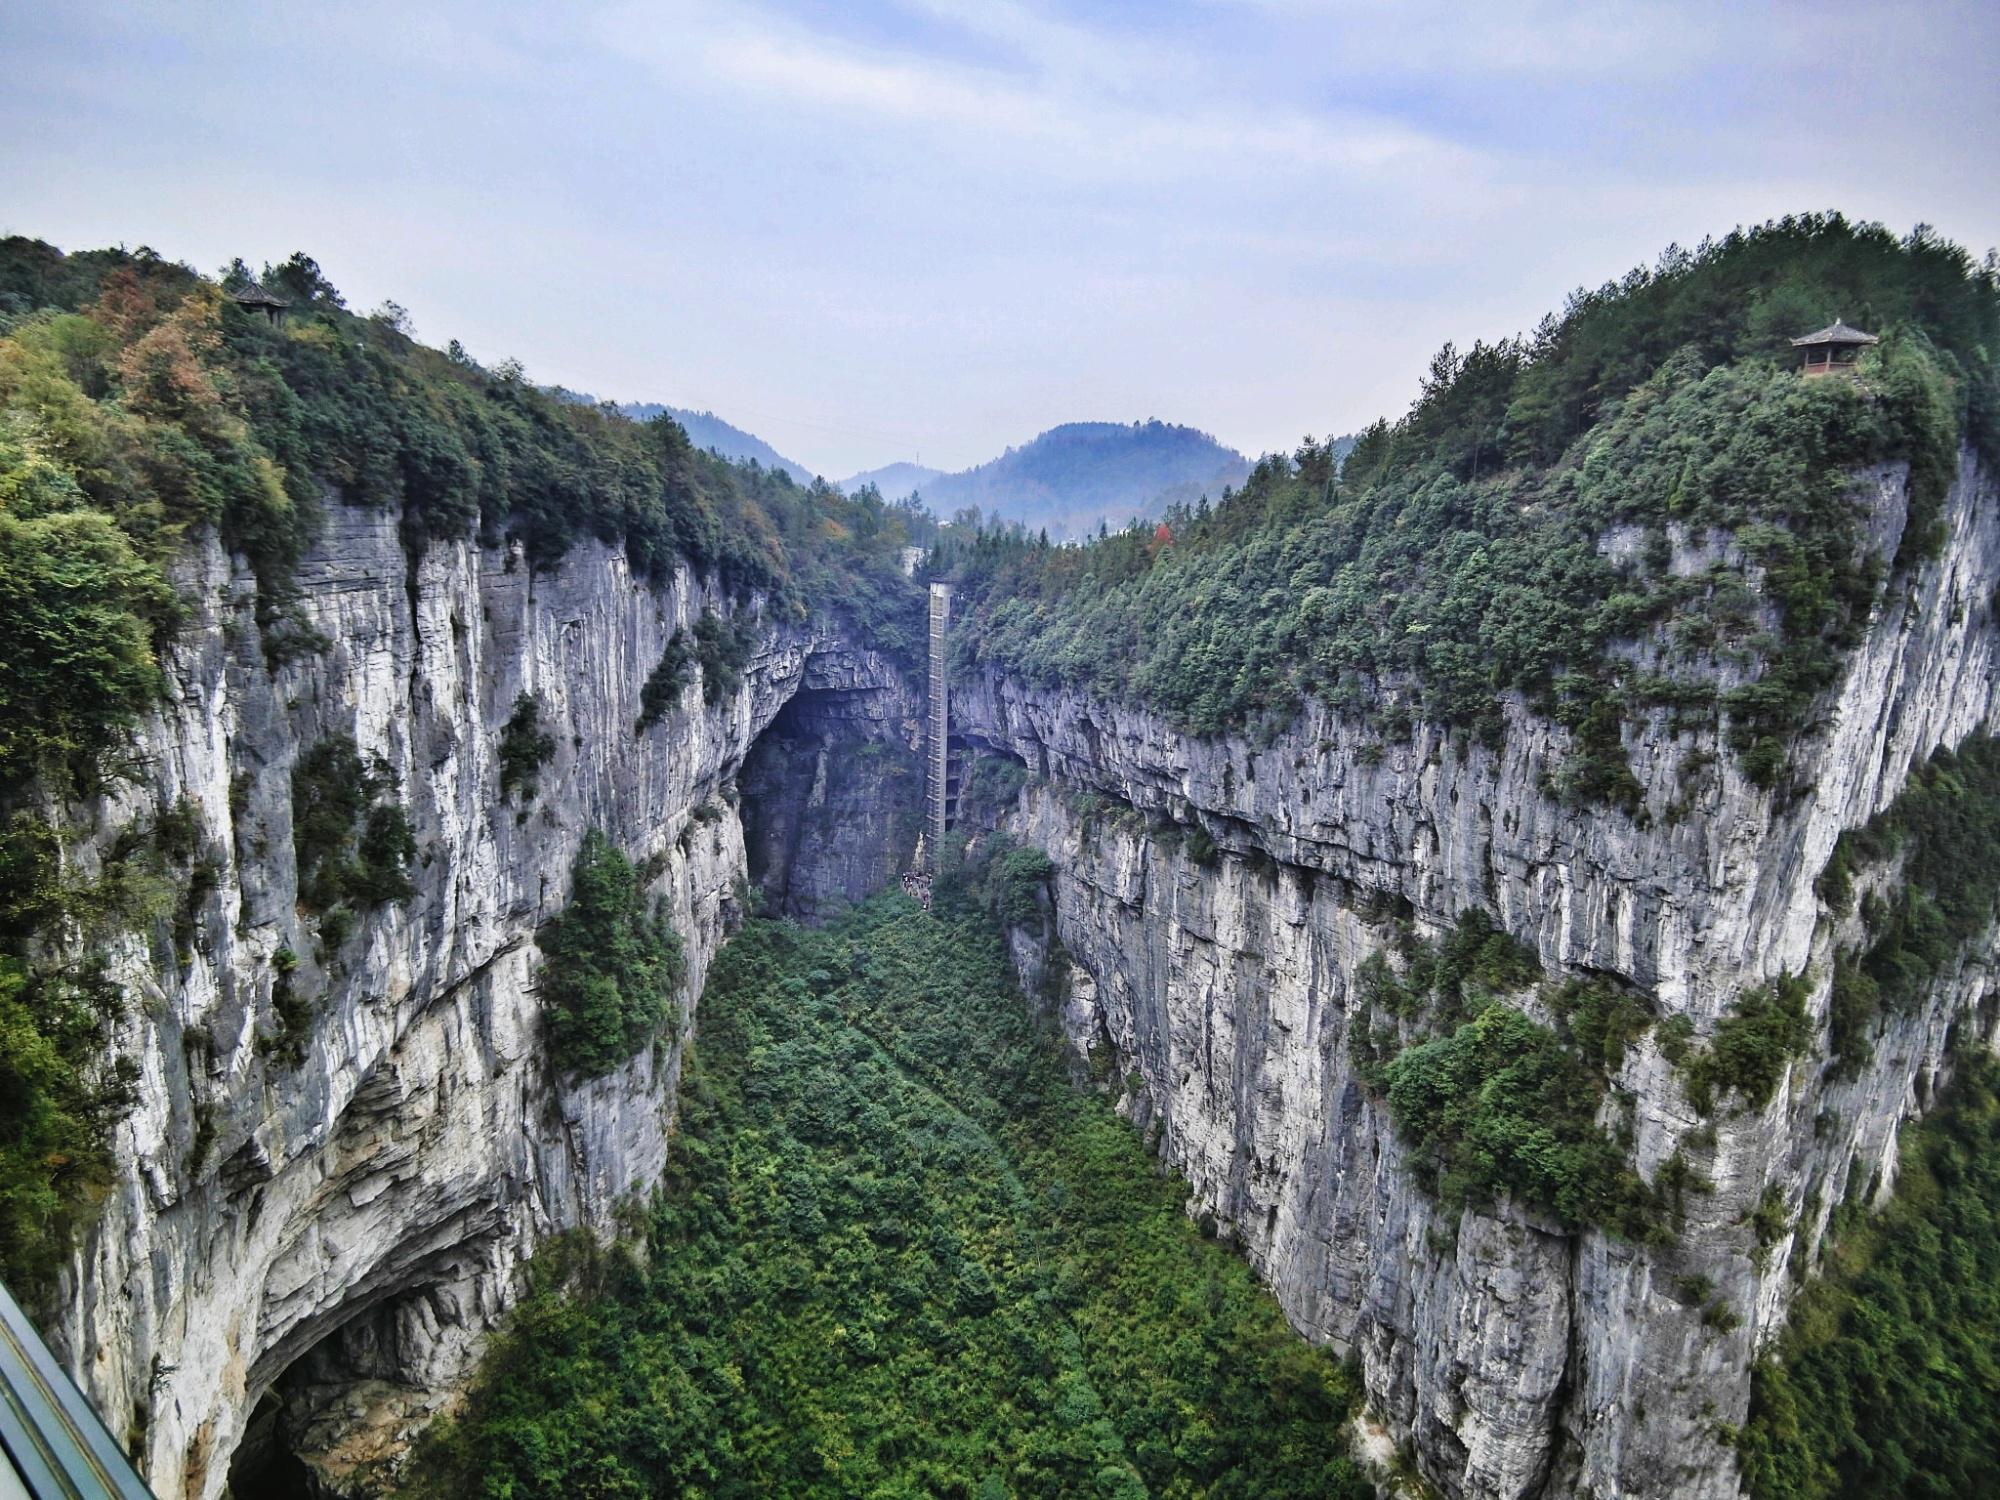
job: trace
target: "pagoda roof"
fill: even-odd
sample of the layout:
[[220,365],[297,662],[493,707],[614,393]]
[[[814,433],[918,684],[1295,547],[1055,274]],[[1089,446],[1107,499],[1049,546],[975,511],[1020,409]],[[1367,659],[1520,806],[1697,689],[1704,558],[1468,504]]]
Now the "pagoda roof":
[[253,283],[244,288],[229,294],[232,300],[241,306],[255,308],[289,308],[289,302],[275,295],[260,285]]
[[1790,340],[1792,347],[1803,347],[1827,345],[1846,345],[1853,346],[1872,345],[1879,342],[1878,337],[1852,327],[1836,318],[1834,322],[1822,329]]

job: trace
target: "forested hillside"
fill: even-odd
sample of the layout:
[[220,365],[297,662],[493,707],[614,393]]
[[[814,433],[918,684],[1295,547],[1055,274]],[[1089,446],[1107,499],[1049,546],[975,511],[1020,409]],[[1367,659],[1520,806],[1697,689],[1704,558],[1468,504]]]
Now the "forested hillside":
[[[1441,350],[1408,415],[1367,429],[1346,458],[1310,438],[1290,457],[1268,457],[1223,504],[1196,504],[1092,547],[1049,547],[1000,527],[954,543],[935,565],[961,580],[975,627],[961,633],[962,660],[1148,705],[1206,735],[1288,716],[1307,692],[1371,717],[1391,737],[1415,714],[1489,737],[1501,732],[1500,696],[1514,691],[1578,731],[1579,754],[1562,779],[1583,800],[1626,802],[1635,788],[1619,744],[1619,723],[1664,707],[1688,723],[1721,721],[1748,774],[1768,786],[1783,782],[1789,746],[1836,675],[1887,575],[1939,546],[1935,509],[1954,475],[1960,438],[2000,455],[2000,293],[1995,268],[1922,231],[1905,238],[1834,216],[1805,216],[1730,235],[1573,298],[1529,337]],[[1868,553],[1850,475],[1877,461],[1910,465],[1912,519],[1894,556]],[[1787,340],[1838,315],[1883,335],[1857,380],[1800,380]],[[1628,647],[1647,633],[1664,633],[1652,656]]]
[[696,448],[736,462],[754,462],[766,469],[783,472],[799,485],[810,486],[815,476],[802,465],[784,456],[763,439],[709,412],[669,406],[651,402],[619,403],[618,410],[635,421],[646,422],[665,415],[679,425]]
[[[111,932],[147,927],[174,907],[196,855],[185,816],[128,831],[129,847],[97,877],[75,872],[62,857],[67,799],[118,775],[117,745],[163,690],[159,661],[183,610],[168,570],[184,542],[213,530],[254,565],[262,652],[274,667],[327,646],[294,611],[292,569],[329,506],[396,507],[412,553],[443,537],[518,538],[532,567],[551,563],[584,534],[622,541],[639,574],[662,577],[683,562],[783,621],[834,608],[862,624],[873,644],[908,653],[921,641],[920,599],[897,568],[898,549],[928,529],[917,513],[708,456],[669,418],[641,422],[539,391],[512,365],[490,370],[408,338],[396,308],[358,317],[304,255],[253,278],[239,262],[220,284],[142,250],[64,254],[36,240],[0,240],[0,1035],[0,1273],[20,1292],[36,1290],[67,1242],[68,1225],[104,1176],[104,1130],[128,1099],[129,1081],[102,1046],[123,997],[101,979],[100,949]],[[258,279],[290,306],[278,327],[229,295]]]
[[488,1362],[464,1418],[433,1441],[415,1495],[1116,1497],[1356,1500],[1371,1493],[1345,1455],[1352,1382],[1331,1354],[1300,1341],[1238,1257],[1201,1236],[1136,1133],[1100,1100],[1072,1088],[1061,1042],[1017,992],[997,927],[986,914],[949,892],[936,916],[897,896],[879,898],[824,932],[756,921],[730,941],[711,976],[668,1182],[646,1219],[644,1259],[584,1246],[543,1258],[543,1282]]

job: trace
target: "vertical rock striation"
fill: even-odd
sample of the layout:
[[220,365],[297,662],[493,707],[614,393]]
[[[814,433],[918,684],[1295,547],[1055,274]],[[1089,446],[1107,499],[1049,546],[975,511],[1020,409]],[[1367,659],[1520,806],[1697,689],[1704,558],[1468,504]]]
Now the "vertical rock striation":
[[[116,1128],[117,1178],[66,1288],[55,1335],[114,1428],[124,1427],[162,1500],[215,1497],[259,1398],[291,1367],[372,1383],[367,1405],[425,1415],[450,1391],[516,1290],[521,1261],[552,1233],[609,1229],[616,1207],[659,1180],[695,998],[717,945],[736,919],[747,864],[732,782],[754,740],[802,687],[896,712],[904,689],[890,664],[824,628],[764,628],[739,691],[712,706],[693,682],[659,723],[636,736],[640,689],[675,629],[731,603],[685,571],[658,587],[633,577],[620,550],[586,542],[550,571],[532,572],[515,550],[439,543],[411,562],[395,514],[331,506],[327,532],[298,570],[299,607],[327,648],[272,671],[252,620],[253,579],[214,545],[190,553],[180,581],[192,615],[167,659],[168,703],[140,732],[133,773],[109,801],[68,810],[89,831],[75,857],[88,869],[120,828],[178,803],[193,807],[216,883],[194,903],[191,943],[140,933],[111,959],[132,997],[118,1046],[139,1064],[138,1103]],[[552,1075],[539,1037],[535,932],[565,902],[574,852],[592,826],[640,861],[687,954],[679,1025],[617,1072],[580,1084]],[[346,734],[385,763],[418,840],[411,897],[370,911],[337,953],[323,955],[299,906],[292,828],[292,765],[327,734]],[[497,741],[519,693],[533,694],[555,745],[532,800],[502,799]],[[298,1065],[261,1046],[281,984],[312,1005]],[[366,1451],[393,1453],[409,1423],[396,1421]]]
[[[656,586],[632,577],[621,552],[592,542],[540,573],[509,549],[438,543],[412,563],[393,514],[340,508],[299,574],[299,609],[327,647],[274,669],[261,652],[248,572],[213,546],[190,553],[181,581],[193,615],[168,659],[169,700],[138,736],[131,775],[106,798],[67,809],[86,874],[125,830],[175,806],[193,809],[210,884],[110,956],[134,1001],[118,1044],[138,1064],[137,1103],[117,1128],[117,1178],[66,1287],[56,1337],[165,1500],[211,1500],[265,1393],[281,1380],[312,1397],[314,1444],[335,1471],[386,1458],[452,1390],[517,1290],[523,1259],[554,1233],[607,1230],[619,1205],[658,1181],[698,990],[753,870],[785,911],[813,918],[893,877],[914,831],[916,699],[893,667],[837,625],[763,626],[740,688],[711,704],[692,681],[657,725],[635,735],[642,686],[675,630],[733,604],[687,572]],[[1781,804],[1745,781],[1709,732],[1673,732],[1663,714],[1626,737],[1642,815],[1564,805],[1545,790],[1569,738],[1516,703],[1498,750],[1422,727],[1398,744],[1317,704],[1269,742],[1189,738],[1145,711],[991,676],[957,694],[956,726],[1035,773],[996,821],[1056,859],[1047,930],[1014,935],[1024,974],[1053,988],[1068,1033],[1309,1335],[1357,1351],[1375,1409],[1452,1496],[1730,1496],[1738,1489],[1726,1429],[1744,1417],[1752,1353],[1785,1316],[1792,1251],[1809,1254],[1845,1193],[1894,1170],[1897,1130],[1934,1096],[1954,1024],[1995,1041],[1991,954],[1973,952],[1915,1009],[1889,1017],[1866,1068],[1837,1079],[1819,1049],[1794,1063],[1766,1108],[1697,1114],[1652,1032],[1628,1050],[1615,1081],[1631,1098],[1634,1163],[1650,1179],[1677,1155],[1706,1180],[1669,1247],[1568,1230],[1512,1203],[1447,1215],[1420,1189],[1393,1125],[1348,1058],[1361,964],[1391,941],[1390,913],[1434,936],[1479,907],[1559,973],[1620,975],[1707,1037],[1745,989],[1807,971],[1820,1032],[1839,923],[1813,890],[1837,837],[1891,802],[1914,761],[1993,722],[1999,666],[2000,490],[1966,458],[1948,504],[1946,551],[1888,593],[1808,745],[1803,793]],[[539,1039],[535,931],[565,901],[572,857],[592,826],[635,857],[687,948],[688,978],[677,1025],[619,1071],[581,1084],[552,1074]],[[339,733],[382,762],[418,839],[411,897],[374,908],[331,954],[298,904],[291,769],[314,743]],[[533,797],[502,797],[498,741],[523,691],[554,740]],[[1873,546],[1893,556],[1905,515],[1901,474],[1871,474]],[[264,1044],[284,993],[310,1006],[298,1062]],[[1784,1233],[1760,1247],[1750,1214],[1778,1203]]]
[[[1196,1207],[1236,1237],[1302,1331],[1359,1353],[1372,1403],[1451,1496],[1733,1496],[1738,1488],[1727,1430],[1746,1415],[1752,1353],[1783,1322],[1794,1242],[1814,1247],[1855,1174],[1893,1176],[1898,1128],[1930,1099],[1956,1022],[1995,1042],[1991,952],[1971,952],[1916,1011],[1891,1018],[1869,1065],[1843,1082],[1824,1066],[1834,918],[1813,889],[1838,836],[1888,805],[1914,762],[1993,723],[1999,657],[2000,487],[1966,455],[1948,503],[1944,554],[1890,587],[1808,745],[1803,793],[1784,806],[1743,779],[1713,734],[1672,733],[1663,712],[1626,742],[1645,795],[1642,815],[1562,805],[1543,786],[1568,753],[1567,733],[1513,704],[1502,749],[1463,744],[1430,727],[1397,744],[1316,704],[1269,744],[1187,737],[1148,712],[990,675],[969,685],[954,706],[961,730],[1035,773],[999,824],[1056,859],[1050,936],[1069,953],[1060,1011],[1079,1050],[1110,1053],[1121,1105],[1193,1184]],[[1714,1189],[1691,1195],[1675,1245],[1661,1249],[1551,1223],[1512,1204],[1445,1218],[1415,1183],[1393,1126],[1348,1060],[1358,966],[1390,942],[1389,910],[1434,936],[1481,907],[1557,973],[1620,975],[1707,1037],[1739,993],[1782,974],[1812,974],[1811,1012],[1822,1039],[1760,1111],[1718,1105],[1712,1140],[1651,1033],[1627,1053],[1615,1083],[1634,1098],[1634,1161],[1650,1180],[1677,1151]],[[1873,546],[1892,557],[1905,517],[1901,471],[1867,475]],[[1769,1192],[1784,1206],[1780,1241],[1760,1248],[1748,1219]],[[1202,864],[1181,833],[1201,827],[1220,852]],[[1016,955],[1035,972],[1045,956],[1017,934]]]

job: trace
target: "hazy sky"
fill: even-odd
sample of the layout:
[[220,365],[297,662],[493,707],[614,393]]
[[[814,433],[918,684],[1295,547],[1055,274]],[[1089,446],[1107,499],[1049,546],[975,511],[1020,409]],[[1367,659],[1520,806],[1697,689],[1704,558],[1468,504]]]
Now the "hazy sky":
[[957,468],[1062,420],[1160,418],[1199,425],[1253,454],[1402,411],[1436,345],[1523,330],[1579,283],[1605,280],[1664,247],[1789,211],[1833,207],[1903,229],[1924,219],[1979,253],[2000,239],[2000,4],[1503,4],[1234,0],[1062,5],[1034,0],[675,0],[603,4],[107,5],[77,0],[0,0],[0,227],[72,247],[144,243],[205,270],[308,250],[361,311],[393,297],[435,344],[456,335],[483,361],[518,356],[536,381],[713,409],[830,476],[904,457]]

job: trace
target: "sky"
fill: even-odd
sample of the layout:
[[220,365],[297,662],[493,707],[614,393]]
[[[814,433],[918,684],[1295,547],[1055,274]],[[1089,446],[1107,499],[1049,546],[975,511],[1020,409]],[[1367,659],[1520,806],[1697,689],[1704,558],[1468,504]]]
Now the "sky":
[[457,338],[484,363],[517,357],[538,383],[713,410],[830,478],[900,459],[963,468],[1065,420],[1167,420],[1199,426],[1252,455],[1402,413],[1436,347],[1525,331],[1578,285],[1600,283],[1679,244],[1790,212],[1833,208],[1904,231],[1921,220],[1980,254],[2000,240],[2000,5],[1924,3],[1434,3],[1430,0],[1105,0],[607,0],[603,3],[112,4],[0,3],[0,229],[76,248],[145,244],[203,270],[309,252],[358,311],[394,299],[429,343]]

